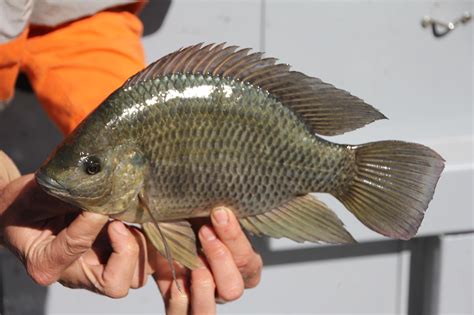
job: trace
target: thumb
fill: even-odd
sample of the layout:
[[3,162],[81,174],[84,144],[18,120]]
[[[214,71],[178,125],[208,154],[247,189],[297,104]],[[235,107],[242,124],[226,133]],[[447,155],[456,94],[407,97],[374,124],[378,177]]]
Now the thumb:
[[[82,212],[69,226],[60,232],[54,240],[50,243],[46,249],[46,254],[40,266],[39,276],[34,277],[41,284],[49,284],[55,281],[60,277],[61,273],[83,254],[90,249],[101,230],[108,221],[108,217],[98,214],[87,212]],[[30,270],[30,274],[35,272]]]

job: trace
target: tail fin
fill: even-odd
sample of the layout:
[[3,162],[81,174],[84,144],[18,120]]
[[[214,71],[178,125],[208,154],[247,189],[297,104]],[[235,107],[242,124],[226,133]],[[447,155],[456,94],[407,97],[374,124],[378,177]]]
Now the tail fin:
[[432,198],[437,183],[444,166],[444,159],[431,149],[422,145],[397,141],[381,141],[352,147],[355,151],[356,174],[351,184],[345,192],[337,197],[360,221],[373,230],[386,236],[402,239],[409,239],[415,235],[421,223],[428,205]]

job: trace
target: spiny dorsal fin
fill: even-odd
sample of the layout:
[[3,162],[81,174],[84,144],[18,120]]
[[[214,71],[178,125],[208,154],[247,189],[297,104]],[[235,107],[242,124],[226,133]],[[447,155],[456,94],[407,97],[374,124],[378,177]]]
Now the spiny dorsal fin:
[[201,43],[196,45],[180,49],[163,57],[129,79],[123,87],[132,86],[141,81],[148,80],[175,73],[206,74],[234,79],[246,82],[265,90],[295,112],[314,132],[323,135],[336,135],[359,128],[373,121],[386,118],[383,114],[362,100],[343,90],[337,88],[316,78],[310,77],[300,72],[290,71],[290,66],[286,64],[277,64],[277,58],[262,58],[263,53],[255,53],[249,54],[249,49],[240,49],[236,46],[225,47],[225,43],[205,45]]
[[286,237],[298,242],[308,241],[318,243],[328,243],[332,244],[349,243],[354,243],[355,241],[349,232],[345,229],[343,224],[333,211],[315,197],[309,194],[302,196],[296,197],[275,209],[258,215],[240,218],[240,221],[243,227],[250,232],[256,235],[264,235],[276,238]]

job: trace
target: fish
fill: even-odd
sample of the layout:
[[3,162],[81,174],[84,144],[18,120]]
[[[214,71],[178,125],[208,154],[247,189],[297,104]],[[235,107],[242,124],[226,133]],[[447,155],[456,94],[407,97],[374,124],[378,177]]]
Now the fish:
[[87,211],[103,214],[115,219],[140,225],[150,241],[162,255],[192,270],[200,266],[196,238],[189,220],[210,215],[211,208],[224,206],[232,210],[245,230],[253,235],[329,244],[344,244],[356,241],[333,210],[317,198],[313,193],[329,193],[339,200],[354,216],[370,229],[387,237],[406,240],[416,235],[444,167],[445,160],[432,149],[420,144],[391,140],[354,145],[330,142],[327,138],[357,129],[386,117],[381,112],[357,97],[322,80],[291,69],[289,65],[250,49],[233,46],[200,43],[168,54],[131,77],[107,98],[68,135],[36,173],[36,181],[47,193]]

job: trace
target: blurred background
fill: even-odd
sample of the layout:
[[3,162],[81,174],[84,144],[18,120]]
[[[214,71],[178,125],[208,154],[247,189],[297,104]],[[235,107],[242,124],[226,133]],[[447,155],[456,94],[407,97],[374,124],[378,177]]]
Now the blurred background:
[[[248,290],[239,301],[219,306],[219,313],[250,314],[302,313],[321,314],[474,314],[474,294],[473,143],[473,64],[474,22],[460,25],[443,36],[446,28],[422,28],[422,19],[427,16],[446,22],[455,21],[467,12],[474,13],[474,1],[374,1],[364,0],[342,1],[280,0],[174,0],[170,1],[151,1],[141,16],[145,24],[144,44],[149,62],[178,48],[201,42],[225,42],[264,51],[299,70],[347,90],[372,104],[390,118],[346,135],[330,138],[335,142],[354,144],[385,139],[409,140],[431,146],[446,159],[447,165],[426,215],[417,238],[407,242],[386,239],[365,228],[331,196],[321,195],[322,199],[332,207],[360,244],[348,246],[318,246],[282,240],[255,239],[254,244],[263,256],[265,265],[262,282],[256,289]],[[162,303],[156,286],[150,282],[144,289],[132,291],[126,299],[113,300],[84,291],[67,289],[58,284],[46,289],[34,285],[25,275],[21,265],[7,252],[1,251],[1,314],[106,314],[138,314],[162,312]],[[17,83],[16,97],[11,105],[0,114],[0,148],[13,158],[24,173],[34,171],[60,141],[62,137],[43,112],[24,76]]]

